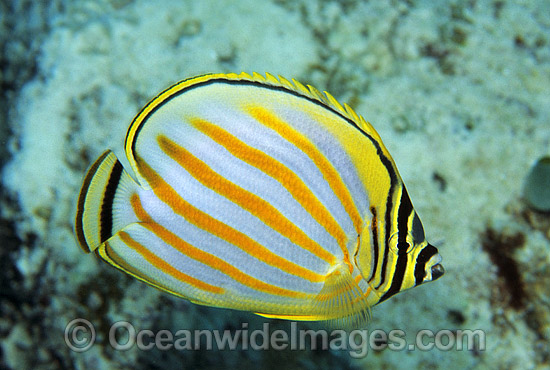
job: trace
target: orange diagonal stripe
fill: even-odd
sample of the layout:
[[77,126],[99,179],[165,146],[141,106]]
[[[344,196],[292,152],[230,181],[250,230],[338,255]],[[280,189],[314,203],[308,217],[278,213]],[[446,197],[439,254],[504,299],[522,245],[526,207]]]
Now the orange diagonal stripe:
[[[311,239],[299,228],[289,220],[268,202],[228,180],[214,171],[206,164],[188,151],[166,137],[161,135],[157,140],[162,150],[184,168],[196,179],[204,185],[242,207],[294,243],[309,251],[321,248],[316,242]],[[319,282],[324,280],[324,275],[313,272],[301,266],[275,255],[274,260],[278,261],[278,267],[287,272],[313,282]]]
[[203,282],[178,270],[164,260],[154,254],[141,244],[132,238],[128,233],[121,231],[118,234],[122,241],[131,248],[133,249],[152,265],[156,268],[173,277],[185,283],[193,286],[204,291],[219,294],[223,293],[224,289]]
[[263,124],[275,131],[284,138],[292,143],[307,155],[315,164],[342,204],[353,223],[358,236],[361,232],[362,224],[362,219],[356,207],[349,191],[336,169],[308,138],[296,130],[290,125],[279,118],[273,113],[262,107],[248,107],[247,111],[250,115]]
[[134,194],[131,198],[131,204],[136,215],[142,223],[142,225],[151,231],[166,243],[170,245],[186,256],[204,264],[227,275],[236,281],[244,285],[256,290],[275,295],[291,297],[306,297],[305,293],[293,291],[278,287],[264,282],[246,274],[220,258],[202,250],[188,243],[161,225],[155,222],[143,208],[138,196]]
[[[309,212],[313,218],[322,225],[326,225],[323,220],[333,219],[330,214],[323,205],[310,190],[304,182],[292,171],[280,162],[259,150],[250,146],[229,133],[223,129],[207,121],[200,119],[191,119],[190,122],[199,130],[224,147],[233,155],[243,161],[257,168],[279,182],[305,210]],[[300,245],[305,249],[332,265],[336,262],[335,256],[320,246],[309,249],[307,245]],[[339,243],[345,240],[345,234],[341,234],[334,237]],[[327,230],[333,237],[335,233]],[[338,224],[335,228],[339,229]]]
[[275,114],[262,107],[250,107],[248,111],[253,117],[266,126],[272,129],[301,150],[314,162],[341,202],[351,219],[358,234],[360,234],[362,226],[362,219],[356,207],[349,191],[336,169],[308,138],[293,128],[287,123],[278,118]]

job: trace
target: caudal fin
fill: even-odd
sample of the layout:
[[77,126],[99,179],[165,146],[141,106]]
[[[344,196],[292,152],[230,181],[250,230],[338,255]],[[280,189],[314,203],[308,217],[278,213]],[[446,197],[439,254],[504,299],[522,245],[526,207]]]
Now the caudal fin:
[[124,169],[120,162],[112,151],[107,150],[100,156],[90,168],[84,180],[79,196],[75,224],[75,232],[78,242],[83,250],[87,253],[94,251],[114,234],[123,227],[137,220],[129,205],[129,197],[138,190],[139,186]]

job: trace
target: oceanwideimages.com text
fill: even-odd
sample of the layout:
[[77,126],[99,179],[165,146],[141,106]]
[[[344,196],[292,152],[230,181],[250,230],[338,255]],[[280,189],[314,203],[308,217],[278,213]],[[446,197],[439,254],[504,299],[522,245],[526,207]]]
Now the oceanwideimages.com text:
[[[484,351],[486,346],[484,331],[465,329],[432,331],[427,329],[418,331],[415,335],[413,343],[409,341],[405,331],[397,329],[386,331],[380,329],[330,330],[298,329],[297,322],[291,322],[288,330],[271,330],[270,323],[264,323],[261,329],[249,329],[248,323],[242,323],[240,328],[235,330],[206,330],[194,329],[164,330],[137,329],[128,321],[120,321],[112,324],[107,335],[109,345],[116,350],[125,351],[134,348],[144,351],[155,349],[166,351],[170,350],[185,351],[210,350],[273,350],[278,351],[289,350],[324,350],[347,351],[352,358],[361,358],[367,356],[369,350],[380,351],[388,349],[394,351],[467,350]],[[70,349],[76,352],[85,352],[95,344],[96,338],[95,328],[89,320],[79,318],[71,321],[65,328],[65,342]]]

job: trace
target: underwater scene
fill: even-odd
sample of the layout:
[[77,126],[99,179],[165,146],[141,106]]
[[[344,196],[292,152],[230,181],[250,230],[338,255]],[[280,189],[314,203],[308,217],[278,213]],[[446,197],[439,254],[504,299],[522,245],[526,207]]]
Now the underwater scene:
[[157,0],[0,1],[1,90],[0,115],[0,365],[1,369],[424,369],[550,369],[550,3],[546,0],[370,0]]

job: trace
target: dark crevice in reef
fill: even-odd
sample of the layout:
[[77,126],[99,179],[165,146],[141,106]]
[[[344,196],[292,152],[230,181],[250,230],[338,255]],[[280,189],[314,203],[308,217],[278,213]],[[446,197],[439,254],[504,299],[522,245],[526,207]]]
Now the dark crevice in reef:
[[[0,316],[4,322],[13,322],[21,320],[20,313],[25,302],[29,300],[28,294],[24,288],[24,278],[16,267],[15,260],[15,255],[23,243],[16,235],[15,226],[15,222],[0,216],[0,239],[1,243],[0,250]],[[11,325],[0,328],[0,342],[10,334],[11,329]],[[5,208],[7,201],[0,185],[0,205]],[[8,368],[5,362],[5,354],[3,350],[0,353],[0,368]]]
[[524,308],[527,300],[527,295],[518,264],[514,258],[514,252],[519,248],[523,247],[525,243],[525,236],[522,232],[510,235],[500,233],[489,227],[482,236],[481,241],[483,250],[488,254],[492,262],[497,268],[497,274],[503,284],[502,295],[507,291],[509,295],[507,298],[509,306],[514,310],[518,311]]
[[13,253],[18,250],[22,242],[15,234],[14,222],[0,217],[0,239],[2,243],[0,250],[0,314],[3,318],[6,315],[4,302],[10,302],[15,308],[19,308],[27,298],[22,288],[23,278],[15,265],[13,257]]
[[[54,290],[55,281],[50,277],[46,277],[47,259],[38,268],[33,277],[27,276],[18,269],[17,261],[23,248],[39,248],[37,241],[37,236],[33,233],[18,234],[16,227],[18,220],[16,215],[14,219],[1,215],[0,221],[0,315],[2,322],[0,329],[0,343],[12,334],[12,330],[17,326],[24,333],[23,337],[15,339],[15,346],[18,352],[24,353],[17,356],[25,356],[25,366],[32,368],[38,368],[46,365],[60,369],[69,369],[74,367],[67,355],[63,354],[65,347],[60,347],[57,338],[51,341],[55,326],[51,321],[49,311]],[[11,215],[20,214],[16,201],[8,195],[0,184],[0,210]],[[6,361],[6,347],[0,347],[0,369],[10,369]],[[42,351],[39,355],[31,349],[40,347]]]

